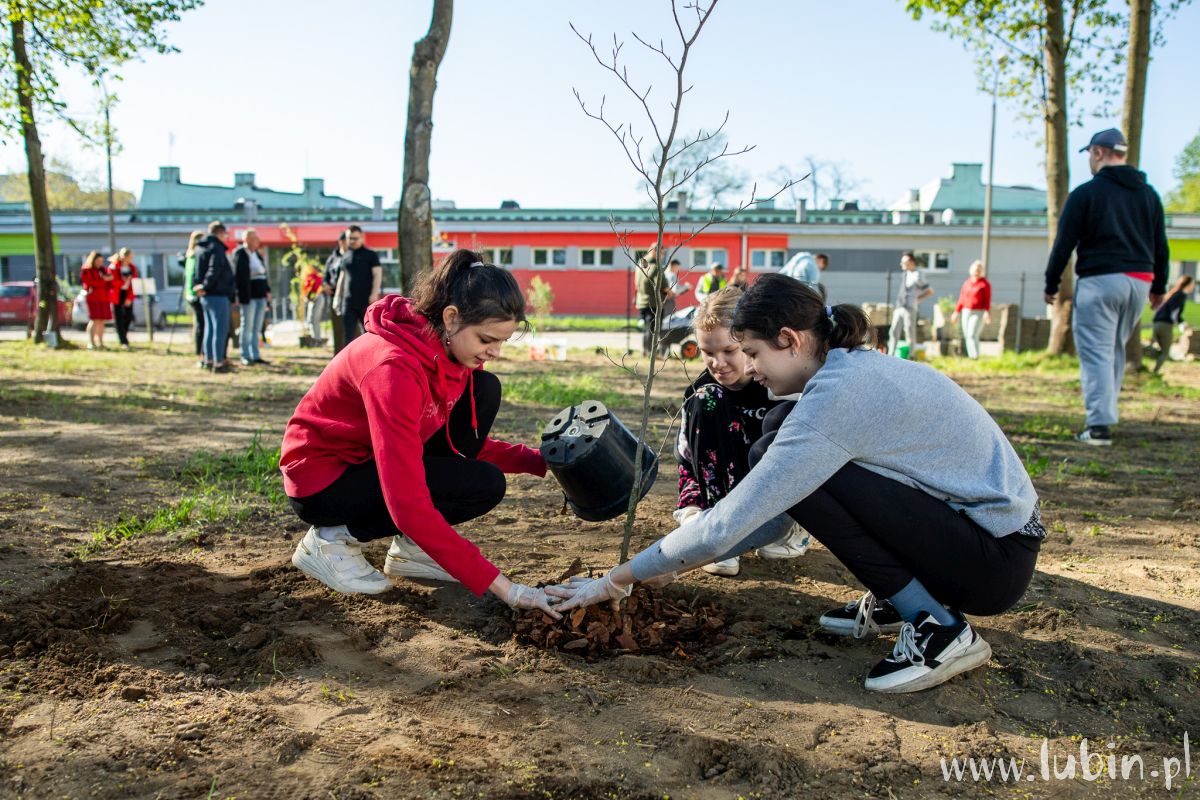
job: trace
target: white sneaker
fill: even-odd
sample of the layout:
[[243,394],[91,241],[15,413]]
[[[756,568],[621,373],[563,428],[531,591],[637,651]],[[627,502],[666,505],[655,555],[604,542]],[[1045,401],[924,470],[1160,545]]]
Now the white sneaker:
[[391,588],[391,582],[365,559],[361,551],[361,543],[351,535],[343,525],[323,528],[311,527],[299,543],[292,557],[292,563],[305,574],[318,580],[338,592],[347,594],[358,593],[376,594],[384,592]]
[[914,623],[903,623],[892,652],[871,670],[865,682],[865,689],[890,693],[901,693],[918,691],[938,685],[961,673],[985,665],[991,656],[990,646],[976,633],[965,619],[953,626],[943,626],[925,611],[920,613]]
[[729,559],[713,562],[700,567],[703,571],[709,574],[721,576],[732,577],[738,575],[740,571],[740,561],[739,557],[735,557]]
[[460,582],[440,566],[413,542],[404,536],[395,536],[388,551],[384,567],[384,574],[390,577],[404,577],[457,583]]
[[810,544],[810,535],[798,525],[793,525],[786,536],[771,544],[757,549],[757,555],[761,558],[771,560],[779,560],[795,558],[805,554]]

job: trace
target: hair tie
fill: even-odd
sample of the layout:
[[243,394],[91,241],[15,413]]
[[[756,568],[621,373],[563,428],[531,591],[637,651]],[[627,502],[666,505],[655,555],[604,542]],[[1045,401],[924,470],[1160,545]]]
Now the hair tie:
[[480,267],[484,266],[484,262],[477,261],[470,264],[468,268]]
[[826,315],[832,326],[836,326],[836,320],[834,316],[833,309],[831,306],[827,305],[825,307]]

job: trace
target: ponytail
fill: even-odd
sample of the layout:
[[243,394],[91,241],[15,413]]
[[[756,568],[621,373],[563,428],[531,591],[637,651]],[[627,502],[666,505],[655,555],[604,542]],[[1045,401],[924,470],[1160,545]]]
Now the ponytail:
[[431,329],[439,340],[446,335],[443,320],[443,310],[452,305],[458,309],[458,319],[462,325],[474,325],[490,320],[512,320],[526,327],[525,300],[517,283],[510,272],[496,265],[483,263],[480,253],[461,248],[420,277],[412,293],[412,299],[416,310],[426,318]]
[[819,292],[808,284],[780,274],[770,274],[762,277],[743,293],[733,314],[731,332],[736,340],[748,332],[778,348],[777,340],[783,328],[812,332],[820,343],[817,355],[822,362],[830,349],[853,349],[874,346],[875,334],[865,313],[858,307],[850,304],[826,305]]

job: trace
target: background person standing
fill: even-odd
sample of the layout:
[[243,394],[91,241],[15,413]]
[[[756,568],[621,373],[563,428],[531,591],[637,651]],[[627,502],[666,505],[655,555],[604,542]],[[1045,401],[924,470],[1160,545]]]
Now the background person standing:
[[266,267],[261,250],[261,241],[255,229],[247,229],[243,235],[243,245],[234,252],[234,265],[239,305],[241,309],[241,326],[240,339],[241,361],[242,365],[267,364],[261,357],[259,346],[259,337],[264,321],[266,306],[270,299],[270,289]]
[[957,323],[961,317],[967,356],[973,359],[979,358],[980,342],[983,325],[990,324],[991,286],[983,274],[983,262],[977,259],[970,267],[970,276],[960,289],[960,296],[956,307],[951,317],[951,322]]
[[110,300],[118,336],[122,348],[128,350],[130,346],[128,338],[128,332],[133,323],[133,306],[135,295],[133,280],[139,277],[138,269],[133,260],[133,253],[127,246],[111,257],[110,271],[114,277],[110,287]]
[[306,261],[302,267],[301,284],[301,292],[305,300],[305,322],[309,330],[309,336],[314,340],[314,344],[321,340],[321,328],[327,301],[327,296],[323,289],[323,282],[321,274],[314,263]]
[[1094,445],[1112,445],[1111,427],[1118,422],[1118,397],[1124,374],[1126,343],[1139,320],[1148,298],[1157,311],[1165,291],[1169,255],[1162,203],[1156,191],[1147,183],[1145,174],[1125,163],[1127,144],[1122,132],[1114,128],[1095,133],[1085,150],[1089,155],[1089,167],[1094,177],[1071,192],[1065,203],[1045,273],[1045,301],[1054,303],[1061,279],[1072,253],[1076,251],[1075,272],[1077,279],[1072,324],[1074,339],[1080,362],[1081,386],[1086,413],[1086,427],[1076,437],[1079,442]]
[[346,250],[341,259],[337,286],[334,297],[335,306],[339,306],[342,316],[344,335],[343,347],[360,335],[367,307],[379,299],[381,293],[382,267],[377,253],[366,247],[363,231],[358,225],[350,225],[346,232]]
[[[827,254],[823,253],[817,253],[814,258],[818,269],[818,276],[829,268],[829,258]],[[827,290],[823,282],[818,282],[817,287],[820,292],[823,299],[828,300]]]
[[704,304],[708,297],[726,287],[727,284],[724,267],[721,263],[714,263],[709,271],[700,278],[695,289],[695,295],[698,305]]
[[816,259],[810,252],[802,251],[792,256],[784,266],[780,269],[780,273],[815,287],[819,285],[820,269]]
[[333,251],[326,261],[326,269],[322,283],[322,291],[325,296],[330,315],[333,349],[335,356],[344,346],[344,329],[341,310],[334,301],[341,269],[341,261],[346,251],[346,234],[344,230],[340,235]]
[[202,230],[196,230],[190,236],[188,246],[181,263],[183,270],[183,288],[181,297],[189,306],[191,310],[195,354],[199,357],[198,366],[202,368],[208,366],[205,360],[203,348],[204,336],[204,314],[200,296],[196,294],[194,290],[196,265],[196,251],[205,235]]
[[236,295],[236,281],[227,256],[227,248],[224,241],[225,227],[219,220],[209,224],[209,234],[197,252],[195,283],[193,289],[200,297],[205,316],[204,358],[212,371],[220,373],[229,372],[231,368],[226,358],[229,334],[230,316],[230,306]]
[[913,253],[907,250],[902,256],[900,262],[903,274],[889,333],[888,354],[896,355],[901,335],[908,344],[911,359],[916,348],[920,302],[932,295],[935,291],[923,280]]
[[1182,314],[1188,293],[1192,291],[1195,285],[1195,280],[1192,276],[1184,275],[1178,279],[1168,295],[1153,317],[1153,339],[1159,350],[1154,369],[1155,374],[1159,372],[1164,363],[1170,360],[1170,349],[1173,343],[1175,327],[1182,323]]
[[97,251],[93,251],[87,255],[82,264],[80,279],[80,283],[84,291],[89,319],[87,330],[89,339],[88,350],[105,349],[103,340],[106,322],[113,319],[112,306],[110,302],[110,287],[113,281],[113,277],[105,263],[103,256]]
[[656,322],[661,325],[662,311],[671,292],[664,271],[658,266],[657,244],[652,244],[637,263],[636,294],[635,302],[643,327],[643,337],[642,350],[643,356],[649,356],[651,352]]

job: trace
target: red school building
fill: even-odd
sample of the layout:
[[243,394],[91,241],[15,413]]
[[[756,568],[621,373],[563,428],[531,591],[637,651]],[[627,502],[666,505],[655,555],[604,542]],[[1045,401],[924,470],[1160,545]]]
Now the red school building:
[[[647,218],[650,212],[628,211],[618,213],[643,219],[627,221],[629,231],[619,238],[599,216],[610,212],[594,212],[590,219],[579,219],[586,212],[559,210],[484,210],[448,209],[435,212],[435,258],[464,247],[481,252],[485,260],[509,268],[525,292],[534,276],[549,284],[554,294],[554,313],[573,315],[634,315],[634,269],[627,252],[639,254],[656,241],[656,230]],[[677,249],[674,257],[680,262],[679,281],[694,286],[714,262],[724,264],[728,274],[749,261],[751,274],[757,269],[782,267],[788,252],[788,235],[784,232],[751,231],[741,223],[703,231]],[[393,223],[362,222],[367,246],[378,251],[385,266],[385,285],[398,286],[398,235]],[[298,224],[290,229],[303,247],[327,253],[345,226],[325,224]],[[259,221],[254,227],[267,246],[286,250],[290,243],[284,231]],[[685,240],[697,223],[689,220],[681,232],[678,219],[664,234],[664,249],[668,252]],[[680,296],[680,307],[694,303],[694,295],[689,290]],[[230,234],[235,237],[251,225],[230,224]]]

